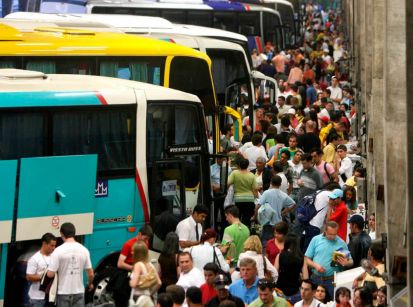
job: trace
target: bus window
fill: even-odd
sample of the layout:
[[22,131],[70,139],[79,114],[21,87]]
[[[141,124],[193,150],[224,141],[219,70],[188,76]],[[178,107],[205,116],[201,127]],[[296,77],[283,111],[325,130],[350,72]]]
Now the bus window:
[[66,62],[65,58],[62,58],[56,62],[56,73],[63,74],[70,74],[91,75],[95,73],[92,73],[96,70],[95,65],[96,61],[95,61],[91,58],[78,58],[76,62],[74,62],[70,59],[69,58]]
[[188,11],[187,14],[187,23],[191,25],[195,25],[199,26],[210,27],[212,26],[212,12],[208,11],[192,10],[194,11]]
[[160,159],[164,159],[168,156],[165,150],[168,146],[174,145],[197,144],[201,143],[200,138],[201,138],[198,117],[197,109],[195,107],[181,106],[175,103],[166,104],[152,104],[148,105],[147,135],[148,144],[147,149],[147,157],[149,163]]
[[270,41],[277,49],[282,48],[281,39],[279,35],[279,28],[277,28],[276,17],[275,15],[264,12],[263,14],[264,16],[263,20],[264,20],[263,28],[264,32],[264,36],[263,38],[265,42],[266,42]]
[[40,59],[42,60],[35,59],[37,60],[31,60],[27,61],[26,65],[26,69],[29,70],[37,71],[50,74],[56,73],[56,65],[54,61],[50,60]]
[[[161,15],[161,14],[160,10],[152,9],[138,8],[133,9],[135,10],[129,9],[128,12],[126,14],[140,15],[143,16],[160,17]],[[110,12],[109,14],[111,14]]]
[[[204,106],[205,113],[208,115],[215,113],[215,99],[213,96],[213,91],[209,72],[209,68],[206,62],[194,58],[186,57],[174,57],[171,63],[170,74],[170,88],[176,89],[193,94],[199,97]],[[185,66],[185,70],[181,69]]]
[[169,20],[170,21],[176,23],[186,23],[185,20],[185,13],[180,10],[166,10],[162,11],[162,17]]
[[[147,161],[148,185],[150,190],[151,206],[157,206],[161,196],[168,199],[168,201],[171,205],[173,214],[181,218],[189,214],[196,204],[203,203],[203,196],[204,190],[202,186],[202,163],[201,152],[207,150],[203,148],[201,128],[199,118],[200,117],[199,110],[195,105],[183,105],[176,101],[172,102],[169,101],[164,103],[148,103],[147,118]],[[172,191],[164,193],[164,185],[168,183],[172,183],[175,187]],[[190,147],[199,149],[192,152],[179,152],[180,148],[185,149]],[[171,146],[179,151],[173,152],[171,151]],[[155,216],[158,211],[159,213],[159,209],[155,209]]]
[[136,59],[123,59],[119,60],[109,59],[103,59],[100,61],[99,72],[100,75],[105,76],[120,78],[124,79],[151,83],[157,85],[163,85],[163,69],[165,58],[151,57],[153,58],[147,58],[143,61],[136,61]]
[[213,23],[213,27],[228,31],[237,32],[236,19],[234,15],[234,12],[214,12],[213,17],[214,15]]
[[1,60],[0,61],[0,68],[17,68],[17,67],[16,63],[12,60],[3,59]]
[[82,108],[77,110],[57,111],[53,114],[52,120],[53,124],[53,155],[66,155],[87,154],[98,153],[98,171],[120,171],[125,170],[133,172],[135,168],[135,161],[136,143],[135,139],[136,133],[136,107],[122,106],[122,109],[103,108],[99,109],[93,108]]
[[1,141],[0,156],[1,160],[15,159],[25,157],[36,157],[45,155],[46,146],[44,137],[44,133],[46,128],[46,120],[42,113],[38,112],[27,113],[23,112],[8,112],[4,110],[0,114],[0,137]]
[[239,23],[238,21],[239,29],[238,28],[239,32],[240,33],[247,36],[260,36],[260,23],[259,12],[241,12],[243,13],[239,13]]

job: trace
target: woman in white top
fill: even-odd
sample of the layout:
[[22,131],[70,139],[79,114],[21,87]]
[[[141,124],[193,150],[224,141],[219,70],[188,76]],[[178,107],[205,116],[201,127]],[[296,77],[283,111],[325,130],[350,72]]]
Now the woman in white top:
[[149,297],[157,291],[161,284],[161,281],[157,273],[156,275],[157,283],[154,287],[147,289],[141,289],[138,287],[139,279],[141,275],[147,275],[152,269],[155,272],[157,272],[155,267],[153,265],[149,260],[148,251],[146,244],[142,241],[137,241],[133,247],[133,256],[134,264],[129,284],[132,289],[133,297],[135,301],[141,296],[144,295],[149,296]]
[[[263,250],[261,242],[259,237],[255,235],[251,235],[244,243],[244,251],[239,255],[238,266],[240,260],[244,258],[251,258],[255,260],[257,268],[258,274],[259,279],[265,278],[265,271],[264,273],[265,268],[270,272],[272,279],[276,282],[278,278],[278,273],[275,267],[271,263],[266,256],[263,255]],[[264,258],[265,260],[265,267],[264,264]]]
[[203,269],[206,264],[212,262],[217,264],[223,271],[228,272],[229,270],[229,264],[225,260],[219,248],[213,246],[216,240],[217,234],[213,227],[205,230],[201,236],[200,240],[201,244],[195,246],[190,249],[190,253],[192,257],[194,266],[203,272]]

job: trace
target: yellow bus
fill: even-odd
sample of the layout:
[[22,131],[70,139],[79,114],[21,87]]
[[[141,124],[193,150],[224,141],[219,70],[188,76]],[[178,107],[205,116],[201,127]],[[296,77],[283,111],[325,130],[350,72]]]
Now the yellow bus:
[[184,46],[149,38],[126,34],[99,32],[88,30],[53,27],[40,27],[31,32],[22,32],[0,21],[0,68],[13,68],[33,70],[45,73],[96,75],[106,76],[145,82],[175,89],[190,93],[199,97],[203,105],[208,125],[208,134],[212,136],[214,152],[219,149],[218,111],[211,72],[211,61],[207,55],[203,53]]

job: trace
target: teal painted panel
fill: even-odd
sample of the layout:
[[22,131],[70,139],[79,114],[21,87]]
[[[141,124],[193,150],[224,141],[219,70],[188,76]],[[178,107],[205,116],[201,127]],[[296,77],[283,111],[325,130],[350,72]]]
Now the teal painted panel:
[[[96,199],[95,216],[95,226],[109,226],[120,223],[143,222],[144,218],[142,206],[142,202],[139,197],[139,195],[134,178],[124,178],[120,179],[112,179],[108,180],[108,184],[107,197],[100,197]],[[132,217],[132,219],[128,219],[128,215]],[[123,218],[126,219],[122,221]]]
[[[85,246],[89,249],[91,256],[92,264],[95,268],[97,264],[108,255],[114,252],[119,252],[126,241],[132,238],[137,235],[138,231],[143,224],[130,224],[128,225],[122,225],[119,227],[115,227],[103,229],[103,228],[94,229],[93,234],[85,236]],[[135,233],[128,232],[128,227],[135,227]]]
[[7,261],[8,249],[8,245],[6,244],[0,244],[0,300],[4,300],[5,294],[4,292],[5,288],[5,283],[7,268]]
[[0,221],[5,221],[12,220],[13,216],[13,211],[15,196],[16,181],[17,167],[17,160],[5,160],[0,162]]
[[92,105],[98,105],[102,104],[96,92],[84,91],[71,91],[63,92],[48,91],[46,92],[0,92],[1,107],[23,107],[46,106],[69,106]]
[[[94,211],[95,199],[94,194],[96,179],[97,159],[97,155],[81,155],[77,156],[59,156],[21,159],[19,193],[17,218],[25,218],[45,216],[86,213]],[[56,201],[56,192],[61,192],[61,196],[60,201]]]

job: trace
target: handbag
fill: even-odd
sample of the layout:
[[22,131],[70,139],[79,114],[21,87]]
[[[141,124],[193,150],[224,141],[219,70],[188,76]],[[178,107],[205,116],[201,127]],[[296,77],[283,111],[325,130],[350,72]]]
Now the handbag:
[[221,274],[227,277],[229,283],[233,283],[232,282],[231,274],[229,272],[225,272],[222,268],[216,253],[215,248],[213,245],[213,262],[217,265],[219,269],[218,270],[218,274]]
[[224,208],[226,208],[230,206],[235,204],[234,199],[234,186],[232,185],[228,188],[227,193],[227,194],[224,201]]
[[39,290],[45,292],[46,295],[48,295],[54,279],[55,277],[50,278],[50,277],[47,276],[47,266],[44,273],[43,273],[40,281]]
[[141,273],[144,273],[139,276],[138,282],[136,287],[142,290],[150,289],[158,284],[158,280],[157,273],[153,267],[152,266],[148,273],[145,263],[139,262],[144,268],[143,272]]
[[266,259],[264,255],[262,255],[263,262],[264,268],[264,275],[265,279],[273,280],[271,273],[267,268],[267,266]]

